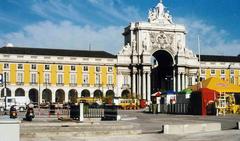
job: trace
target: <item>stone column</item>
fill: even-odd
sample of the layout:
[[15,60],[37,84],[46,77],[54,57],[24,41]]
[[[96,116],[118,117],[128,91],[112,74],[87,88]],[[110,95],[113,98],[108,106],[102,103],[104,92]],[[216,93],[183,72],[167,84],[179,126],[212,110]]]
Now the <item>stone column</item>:
[[186,74],[186,87],[187,89],[189,84],[188,81],[188,74]]
[[173,70],[173,90],[176,91],[176,79],[175,70]]
[[141,91],[142,89],[142,85],[141,81],[142,83],[141,71],[139,71],[138,76],[138,93],[137,93],[139,96],[139,98],[142,98],[142,91]]
[[178,71],[177,78],[178,82],[177,85],[178,89],[177,87],[177,91],[180,91],[181,87],[181,86],[180,73]]
[[143,82],[142,80],[143,84],[142,86],[143,88],[143,93],[142,91],[143,99],[146,99],[146,74],[147,73],[143,72]]
[[131,77],[133,77],[132,88],[133,95],[136,96],[136,76],[135,72],[133,72],[133,76]]
[[181,77],[182,81],[182,85],[181,90],[185,89],[185,74],[184,73],[180,76],[183,76]]
[[151,83],[150,72],[148,72],[147,75],[147,100],[150,101],[151,99]]

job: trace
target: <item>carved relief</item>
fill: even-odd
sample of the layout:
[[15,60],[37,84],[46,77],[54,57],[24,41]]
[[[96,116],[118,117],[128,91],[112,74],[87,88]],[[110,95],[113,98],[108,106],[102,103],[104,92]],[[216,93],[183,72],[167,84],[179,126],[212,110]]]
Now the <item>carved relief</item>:
[[173,44],[173,40],[174,40],[173,34],[165,34],[165,33],[161,31],[159,32],[151,32],[149,33],[150,37],[151,45],[153,48],[165,49],[166,48],[172,48]]

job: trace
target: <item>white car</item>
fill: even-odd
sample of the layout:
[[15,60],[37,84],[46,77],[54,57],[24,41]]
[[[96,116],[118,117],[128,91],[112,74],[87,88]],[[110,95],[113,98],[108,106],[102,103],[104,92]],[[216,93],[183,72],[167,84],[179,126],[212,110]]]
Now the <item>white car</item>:
[[[7,104],[6,105],[6,110],[9,110],[12,105],[16,105],[17,110],[21,111],[25,111],[26,109],[26,104],[27,106],[30,102],[30,99],[26,97],[22,97],[18,96],[20,97],[6,97]],[[1,97],[3,98],[0,98],[0,111],[3,111],[5,107],[5,97]]]

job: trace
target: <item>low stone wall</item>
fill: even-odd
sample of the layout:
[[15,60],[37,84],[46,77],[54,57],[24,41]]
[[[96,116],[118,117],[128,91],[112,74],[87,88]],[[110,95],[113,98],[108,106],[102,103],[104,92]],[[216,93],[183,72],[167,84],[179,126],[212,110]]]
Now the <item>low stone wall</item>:
[[201,124],[185,124],[169,125],[163,125],[163,133],[166,134],[185,134],[194,133],[205,132],[216,131],[220,131],[221,129],[221,123],[203,123]]

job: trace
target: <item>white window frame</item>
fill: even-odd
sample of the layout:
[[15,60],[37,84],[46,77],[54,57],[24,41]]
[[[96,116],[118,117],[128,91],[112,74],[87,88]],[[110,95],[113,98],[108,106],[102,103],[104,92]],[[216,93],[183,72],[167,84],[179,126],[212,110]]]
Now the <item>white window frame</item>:
[[[81,83],[85,84],[89,84],[89,75],[87,74],[83,74],[83,82]],[[88,81],[85,81],[85,75],[87,79],[86,80]]]
[[[3,69],[6,70],[8,70],[10,68],[10,64],[8,63],[4,63],[3,65]],[[7,67],[5,67],[6,64]]]
[[234,69],[230,69],[230,74],[233,75],[234,75]]
[[113,75],[108,75],[107,80],[108,84],[111,84],[109,85],[113,84]]
[[75,73],[71,73],[70,76],[70,83],[72,84],[76,84],[77,83],[76,80],[76,74]]
[[[113,72],[113,67],[111,66],[108,67],[108,72],[111,73]],[[112,70],[110,71],[110,70]],[[111,68],[111,69],[110,68]]]
[[95,69],[95,70],[96,73],[100,73],[101,71],[101,67],[100,66],[96,66]]
[[124,85],[128,84],[129,79],[128,81],[128,75],[124,75],[123,78],[123,83]]
[[3,81],[4,82],[5,82],[5,78],[4,74],[6,73],[7,74],[6,77],[6,83],[9,83],[10,81],[10,72],[8,71],[4,71],[3,74],[3,79],[2,77]]
[[[83,72],[88,72],[89,70],[89,66],[84,65],[83,68]],[[87,70],[85,70],[86,67]]]
[[206,73],[206,69],[201,69],[201,75],[205,75]]
[[[64,77],[63,73],[58,73],[57,76],[57,83],[60,84],[64,84]],[[59,76],[62,76],[62,78],[61,80]]]
[[[24,64],[17,64],[17,70],[24,70]],[[19,68],[20,65],[22,65],[22,68]]]
[[[222,68],[220,74],[223,75],[227,74],[225,73],[227,72],[223,69]],[[222,72],[223,70],[223,74]]]
[[[76,71],[76,66],[75,65],[71,65],[70,68],[71,71],[74,72]],[[74,70],[71,68],[74,67]]]
[[[31,64],[31,70],[37,70],[37,68],[37,64]],[[33,69],[33,65],[35,65],[36,67],[35,69]]]
[[[45,64],[44,67],[45,72],[46,71],[50,71],[51,67],[50,68],[50,64]],[[46,66],[49,66],[49,69],[46,69]]]
[[58,71],[63,71],[63,65],[58,65],[57,67]]
[[[36,72],[32,72],[31,74],[30,72],[30,83],[37,83],[37,77],[38,77]],[[35,75],[35,81],[33,81],[34,79],[33,80],[33,75]]]
[[[211,75],[216,75],[216,69],[211,69],[210,72]],[[211,72],[214,71],[214,73]]]
[[[24,81],[24,73],[22,72],[17,72],[17,82],[19,83],[23,83]],[[20,73],[22,77],[18,77],[20,76]]]
[[[101,84],[101,75],[99,74],[94,75],[96,76],[95,79],[95,84]],[[97,80],[98,77],[99,80]]]
[[[45,72],[44,75],[44,83],[46,84],[50,84],[51,80],[51,74],[49,72]],[[46,77],[47,76],[49,77]],[[48,79],[47,80],[47,78],[48,78]]]

